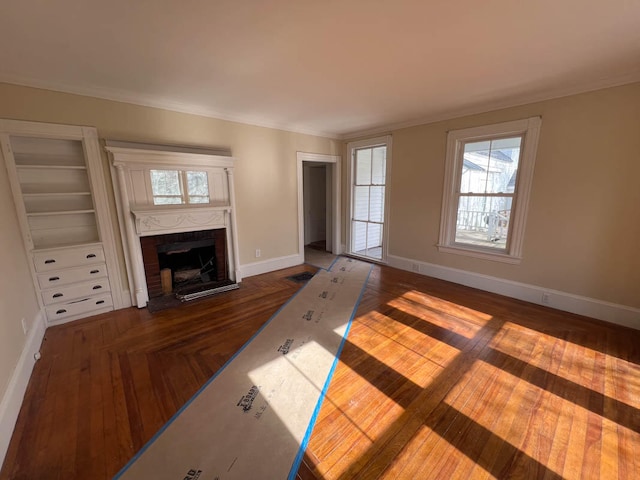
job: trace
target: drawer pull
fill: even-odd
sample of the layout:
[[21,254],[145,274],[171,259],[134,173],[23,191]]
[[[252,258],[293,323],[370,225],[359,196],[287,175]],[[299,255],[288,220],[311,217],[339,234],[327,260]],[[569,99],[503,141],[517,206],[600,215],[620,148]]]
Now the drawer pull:
[[63,294],[61,293],[56,293],[54,294],[53,294],[52,298],[58,298],[63,296]]
[[47,264],[51,264],[56,262],[56,260],[54,259],[48,259],[43,263]]
[[98,290],[104,288],[100,285],[95,285],[97,286],[93,286],[93,290]]
[[56,281],[60,279],[58,276],[53,276],[55,277],[51,277],[50,276],[49,281]]
[[100,300],[96,302],[96,305],[102,304],[106,302],[104,300]]
[[62,314],[67,312],[67,310],[65,309],[59,309],[61,310],[57,310],[56,313],[57,314]]
[[82,298],[84,299],[80,299],[70,302],[68,302],[74,304],[84,302],[89,300],[91,298]]
[[90,274],[95,274],[100,273],[100,271],[96,269],[92,270],[91,269]]
[[88,259],[92,258],[96,258],[96,255],[94,254],[90,254],[86,255],[87,260]]

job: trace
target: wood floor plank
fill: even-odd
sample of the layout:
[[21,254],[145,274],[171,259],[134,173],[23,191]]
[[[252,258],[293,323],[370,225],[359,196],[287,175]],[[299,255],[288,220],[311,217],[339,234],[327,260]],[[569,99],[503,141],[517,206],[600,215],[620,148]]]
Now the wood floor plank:
[[[383,266],[374,266],[296,478],[300,480],[453,478],[576,479],[640,479],[640,332]],[[245,279],[240,289],[153,314],[144,309],[127,309],[47,329],[41,359],[35,366],[0,476],[0,480],[15,480],[78,478],[110,479],[200,387],[302,286],[285,277],[316,269],[303,266]]]

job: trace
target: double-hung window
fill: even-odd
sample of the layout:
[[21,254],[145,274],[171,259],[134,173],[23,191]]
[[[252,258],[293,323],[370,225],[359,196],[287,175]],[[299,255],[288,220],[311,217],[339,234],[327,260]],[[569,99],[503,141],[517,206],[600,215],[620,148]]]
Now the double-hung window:
[[384,262],[386,258],[388,231],[386,227],[388,206],[388,188],[391,154],[391,135],[348,144],[350,162],[348,177],[350,185],[349,195],[350,211],[350,227],[347,235],[348,243],[348,252],[353,255]]
[[511,263],[519,263],[521,259],[525,223],[541,120],[539,116],[528,119],[460,130],[451,131],[448,136],[444,191],[439,246],[440,251],[462,254]]

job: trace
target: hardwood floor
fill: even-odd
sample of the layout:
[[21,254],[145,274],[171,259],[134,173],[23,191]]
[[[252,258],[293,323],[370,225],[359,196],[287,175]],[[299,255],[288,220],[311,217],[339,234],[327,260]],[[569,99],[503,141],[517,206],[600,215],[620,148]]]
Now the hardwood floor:
[[[375,266],[314,428],[298,478],[314,479],[587,478],[613,479],[640,478],[640,332],[385,267]],[[47,330],[40,360],[35,367],[0,479],[110,479],[241,345],[301,286],[285,277],[312,268],[302,266],[244,280],[242,289],[155,314],[132,308]]]

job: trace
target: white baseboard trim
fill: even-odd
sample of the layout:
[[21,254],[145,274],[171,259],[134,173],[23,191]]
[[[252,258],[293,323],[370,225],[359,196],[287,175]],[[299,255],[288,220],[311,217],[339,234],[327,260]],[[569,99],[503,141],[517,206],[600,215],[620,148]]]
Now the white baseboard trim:
[[[577,295],[565,292],[503,279],[486,275],[433,264],[392,255],[388,255],[388,264],[393,267],[441,279],[490,292],[581,315],[640,330],[640,309]],[[542,303],[543,294],[548,295],[548,303]]]
[[34,355],[39,351],[46,329],[45,312],[41,310],[36,316],[32,323],[23,349],[15,369],[0,404],[0,465],[3,464],[14,429],[32,371],[35,363]]
[[294,266],[304,263],[304,254],[296,254],[287,256],[243,265],[240,266],[240,270],[243,278],[261,274]]

